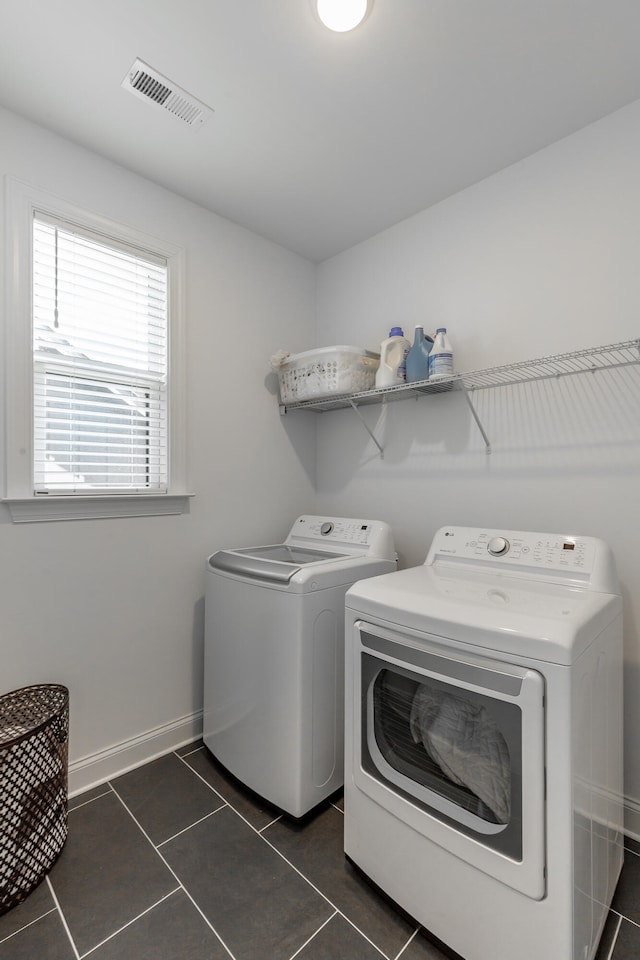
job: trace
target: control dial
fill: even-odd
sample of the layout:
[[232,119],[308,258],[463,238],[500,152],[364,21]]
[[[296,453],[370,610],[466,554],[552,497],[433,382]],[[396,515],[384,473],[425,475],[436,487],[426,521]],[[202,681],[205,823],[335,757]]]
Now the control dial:
[[331,533],[334,528],[334,523],[326,521],[322,523],[320,529],[321,535],[326,536]]
[[490,540],[487,547],[489,553],[494,556],[500,556],[506,554],[510,547],[510,543],[506,538],[500,537],[495,537]]

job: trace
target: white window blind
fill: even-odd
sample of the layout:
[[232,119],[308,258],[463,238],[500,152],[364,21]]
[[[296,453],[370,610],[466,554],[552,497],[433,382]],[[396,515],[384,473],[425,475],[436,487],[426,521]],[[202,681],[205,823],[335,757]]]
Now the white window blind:
[[168,260],[35,211],[33,225],[33,461],[35,494],[78,494],[167,492],[168,483]]

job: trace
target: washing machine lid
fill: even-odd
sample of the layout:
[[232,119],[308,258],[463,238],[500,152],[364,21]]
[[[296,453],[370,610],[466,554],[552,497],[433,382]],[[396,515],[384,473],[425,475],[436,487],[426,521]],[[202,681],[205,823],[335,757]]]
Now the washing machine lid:
[[622,601],[619,595],[605,594],[560,584],[459,572],[454,575],[448,570],[424,565],[357,582],[346,593],[346,608],[358,617],[380,621],[391,628],[429,634],[449,642],[456,641],[474,645],[502,656],[515,655],[557,664],[571,665],[585,648],[622,613]]
[[233,574],[251,579],[257,579],[280,583],[287,583],[306,565],[325,561],[342,559],[344,554],[283,543],[231,550],[219,551],[208,558],[211,569]]
[[296,519],[284,543],[221,550],[208,558],[209,571],[273,587],[299,593],[341,585],[350,585],[362,576],[376,575],[394,569],[397,561],[391,529],[385,522],[366,519],[303,515]]

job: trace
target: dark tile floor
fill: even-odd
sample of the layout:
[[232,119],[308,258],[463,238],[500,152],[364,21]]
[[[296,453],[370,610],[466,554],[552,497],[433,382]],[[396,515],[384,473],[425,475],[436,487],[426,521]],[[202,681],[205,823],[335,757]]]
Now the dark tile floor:
[[[19,906],[0,917],[0,960],[169,960],[367,960],[445,960],[445,954],[424,936],[415,923],[381,896],[343,859],[341,799],[337,796],[300,822],[293,822],[237,784],[215,762],[200,743],[158,759],[70,801],[69,836],[62,854],[44,882]],[[640,957],[640,846],[631,841],[622,878],[602,940],[597,960],[629,960]]]

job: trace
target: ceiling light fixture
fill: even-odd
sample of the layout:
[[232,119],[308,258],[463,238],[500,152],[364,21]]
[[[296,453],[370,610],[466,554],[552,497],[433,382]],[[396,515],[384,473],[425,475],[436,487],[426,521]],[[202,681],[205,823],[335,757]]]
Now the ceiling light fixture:
[[314,0],[318,16],[322,23],[328,28],[337,32],[346,32],[352,30],[363,21],[371,5],[371,0]]

